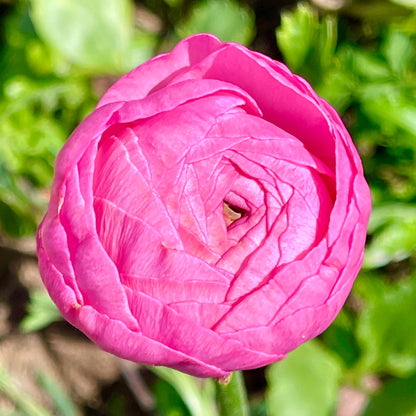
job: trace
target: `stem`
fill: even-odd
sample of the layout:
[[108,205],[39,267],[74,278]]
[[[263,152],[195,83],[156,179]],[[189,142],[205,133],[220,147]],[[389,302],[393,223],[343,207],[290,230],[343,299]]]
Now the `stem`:
[[249,410],[246,390],[242,373],[241,371],[236,371],[232,373],[228,382],[217,381],[217,401],[219,408],[219,416],[249,416]]

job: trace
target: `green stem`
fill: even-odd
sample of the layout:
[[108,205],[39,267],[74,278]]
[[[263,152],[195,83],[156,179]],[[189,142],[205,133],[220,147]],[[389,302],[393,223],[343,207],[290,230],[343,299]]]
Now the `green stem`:
[[249,410],[246,390],[242,373],[241,371],[236,371],[231,374],[229,381],[227,383],[219,381],[217,383],[217,401],[219,408],[219,412],[220,416],[249,416]]

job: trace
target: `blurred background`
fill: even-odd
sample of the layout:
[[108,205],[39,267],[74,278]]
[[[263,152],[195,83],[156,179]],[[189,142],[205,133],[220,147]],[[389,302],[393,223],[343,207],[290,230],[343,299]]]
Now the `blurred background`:
[[287,359],[268,368],[244,372],[253,416],[416,416],[416,15],[416,0],[314,0],[310,2],[267,0],[30,0],[0,0],[0,416],[45,416],[118,415],[215,416],[213,380],[203,382],[167,369],[149,369],[122,361],[99,350],[80,333],[62,320],[42,287],[37,268],[34,233],[47,205],[55,156],[75,126],[93,109],[100,96],[119,76],[158,53],[170,50],[181,38],[196,32],[212,32],[225,41],[236,41],[284,62],[294,71],[306,78],[340,113],[361,154],[374,201],[364,265],[352,293],[338,318],[323,335],[292,352]]

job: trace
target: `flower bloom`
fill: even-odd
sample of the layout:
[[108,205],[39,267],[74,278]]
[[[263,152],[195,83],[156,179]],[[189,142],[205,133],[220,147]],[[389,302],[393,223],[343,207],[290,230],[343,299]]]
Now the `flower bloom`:
[[235,43],[222,43],[212,35],[201,34],[184,39],[169,53],[157,56],[124,76],[110,88],[93,111],[72,134],[57,158],[50,205],[37,234],[40,270],[45,285],[65,318],[108,352],[142,363],[169,366],[194,375],[222,377],[234,370],[256,368],[284,358],[287,353],[327,328],[343,305],[361,265],[371,201],[359,157],[347,131],[334,109],[314,92],[306,81],[290,72],[286,66]]

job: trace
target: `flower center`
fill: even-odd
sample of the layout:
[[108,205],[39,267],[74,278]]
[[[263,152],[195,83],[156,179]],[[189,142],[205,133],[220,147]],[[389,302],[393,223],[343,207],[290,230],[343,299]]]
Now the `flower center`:
[[226,201],[223,201],[223,211],[224,219],[226,223],[227,227],[228,227],[236,221],[245,215],[247,211],[244,209],[237,206],[233,205]]

